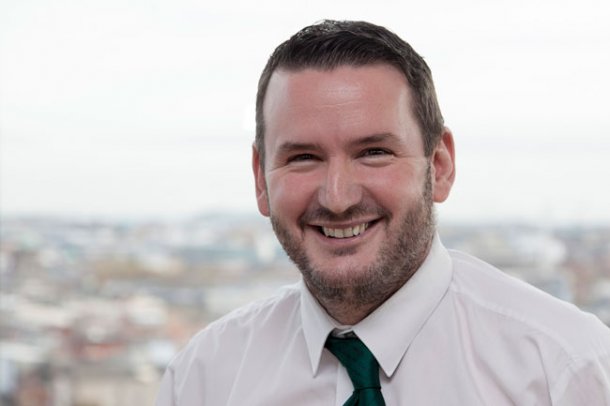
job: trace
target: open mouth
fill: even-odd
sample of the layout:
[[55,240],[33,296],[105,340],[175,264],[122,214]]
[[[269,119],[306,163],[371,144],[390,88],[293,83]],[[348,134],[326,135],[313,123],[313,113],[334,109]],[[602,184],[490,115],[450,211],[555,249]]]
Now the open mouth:
[[355,237],[363,233],[372,225],[373,225],[378,221],[377,220],[368,222],[356,225],[356,226],[344,228],[336,228],[320,226],[317,227],[320,233],[329,238],[334,238],[339,239],[350,238]]

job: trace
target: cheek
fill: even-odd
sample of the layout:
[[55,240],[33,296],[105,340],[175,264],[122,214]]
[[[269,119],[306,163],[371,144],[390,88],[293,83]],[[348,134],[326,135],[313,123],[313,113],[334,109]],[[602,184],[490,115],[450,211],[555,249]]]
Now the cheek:
[[281,217],[299,217],[314,200],[317,192],[317,183],[313,177],[301,175],[297,176],[293,175],[285,175],[281,176],[268,176],[268,188],[269,200],[272,214]]
[[411,206],[415,200],[421,199],[423,192],[425,177],[425,173],[410,167],[379,169],[374,172],[363,177],[363,186],[375,201],[388,209],[393,210]]

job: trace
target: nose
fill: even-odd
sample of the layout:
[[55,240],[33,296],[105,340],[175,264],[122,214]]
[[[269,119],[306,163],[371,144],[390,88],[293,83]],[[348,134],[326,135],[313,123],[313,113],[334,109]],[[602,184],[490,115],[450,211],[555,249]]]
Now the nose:
[[322,206],[335,213],[339,214],[356,205],[362,200],[362,186],[354,170],[351,166],[349,162],[330,162],[327,166],[327,170],[325,174],[324,179],[319,191],[319,202]]

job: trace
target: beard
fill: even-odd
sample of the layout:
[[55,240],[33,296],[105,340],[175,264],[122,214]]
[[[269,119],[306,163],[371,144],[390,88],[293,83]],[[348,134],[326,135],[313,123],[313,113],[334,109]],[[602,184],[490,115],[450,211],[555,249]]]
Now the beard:
[[[348,272],[340,277],[333,277],[331,272],[327,272],[314,266],[302,244],[288,230],[272,212],[271,222],[277,237],[286,253],[299,269],[307,286],[313,295],[322,303],[339,303],[343,306],[378,306],[393,294],[411,278],[426,258],[435,232],[435,220],[432,196],[431,168],[428,162],[422,195],[398,220],[398,229],[393,232],[388,228],[392,218],[391,213],[381,207],[362,204],[351,208],[344,213],[337,215],[322,207],[307,212],[298,220],[302,228],[312,220],[342,221],[361,215],[373,213],[387,220],[387,228],[388,238],[379,250],[371,264],[354,272]],[[354,250],[335,251],[335,256],[350,255]]]

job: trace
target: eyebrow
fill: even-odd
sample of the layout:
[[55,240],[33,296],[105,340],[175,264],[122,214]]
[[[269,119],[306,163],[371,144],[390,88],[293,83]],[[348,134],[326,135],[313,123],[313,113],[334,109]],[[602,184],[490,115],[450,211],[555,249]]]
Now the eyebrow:
[[391,133],[380,133],[378,134],[374,134],[362,137],[349,143],[355,146],[363,145],[367,145],[371,144],[378,143],[398,138],[395,134]]
[[320,145],[316,143],[304,143],[288,141],[281,144],[278,148],[278,154],[286,154],[301,151],[308,151],[321,149]]

